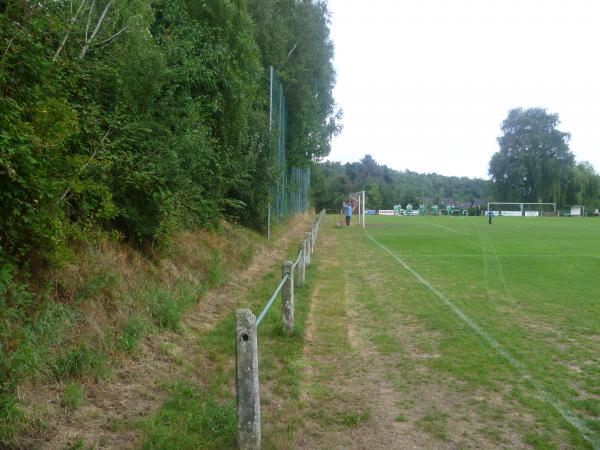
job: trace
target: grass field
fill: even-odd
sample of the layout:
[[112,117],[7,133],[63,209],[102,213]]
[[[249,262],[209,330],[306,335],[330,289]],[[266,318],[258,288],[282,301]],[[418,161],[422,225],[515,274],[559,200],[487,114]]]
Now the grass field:
[[533,448],[600,448],[600,220],[577,218],[495,218],[491,227],[483,217],[367,217],[367,227],[334,228],[335,218],[329,217],[322,228],[323,249],[318,256],[319,270],[310,318],[308,351],[304,427],[295,444],[299,447],[343,446],[384,448],[420,447]]

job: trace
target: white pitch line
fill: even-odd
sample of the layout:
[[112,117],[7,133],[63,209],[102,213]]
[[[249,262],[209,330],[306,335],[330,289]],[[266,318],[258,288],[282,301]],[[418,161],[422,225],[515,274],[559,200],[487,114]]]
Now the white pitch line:
[[[503,271],[501,262],[495,247],[491,239],[486,231],[483,231],[483,234],[492,250],[498,269],[502,285],[506,294],[512,299],[512,297],[509,291]],[[480,238],[481,240],[481,233]]]
[[[600,255],[589,254],[585,255],[580,254],[576,255],[562,254],[496,254],[497,257],[510,258],[514,257],[517,258],[568,258],[566,257],[583,258],[600,259]],[[481,258],[481,253],[463,254],[435,254],[416,253],[412,254],[405,254],[406,257],[415,258]]]
[[426,222],[415,222],[419,224],[420,224],[433,226],[450,231],[457,233],[462,235],[469,236],[469,234],[443,225]]
[[525,366],[502,347],[500,343],[480,327],[439,290],[433,286],[399,257],[378,241],[367,232],[367,236],[393,258],[406,270],[410,273],[424,286],[438,297],[445,304],[477,334],[506,359],[513,368],[515,368],[526,381],[532,384],[537,391],[538,396],[549,404],[570,424],[577,429],[583,438],[590,443],[595,450],[600,450],[600,440],[594,434],[580,419],[567,409],[563,407],[555,397],[550,393],[544,390],[540,382],[532,377]]

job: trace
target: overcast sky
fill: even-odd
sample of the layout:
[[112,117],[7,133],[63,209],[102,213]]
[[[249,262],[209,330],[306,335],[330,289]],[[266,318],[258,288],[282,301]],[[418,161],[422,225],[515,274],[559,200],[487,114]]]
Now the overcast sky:
[[334,98],[344,112],[342,133],[333,140],[329,160],[346,162],[358,161],[368,152],[381,164],[400,170],[486,178],[490,157],[498,148],[496,138],[501,134],[500,127],[511,107],[542,107],[560,116],[560,130],[571,133],[570,148],[578,161],[588,160],[600,171],[600,0],[328,0],[337,76]]

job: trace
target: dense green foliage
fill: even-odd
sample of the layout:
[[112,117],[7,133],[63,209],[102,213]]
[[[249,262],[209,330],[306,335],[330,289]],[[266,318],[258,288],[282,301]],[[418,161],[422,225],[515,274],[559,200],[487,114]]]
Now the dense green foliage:
[[540,108],[523,109],[519,108],[511,110],[502,125],[503,135],[498,138],[500,149],[491,159],[489,169],[497,199],[501,201],[554,202],[560,204],[578,204],[596,208],[600,203],[600,177],[589,163],[576,163],[568,145],[570,135],[557,129],[559,122],[558,114],[551,114]]
[[56,255],[75,222],[80,228],[99,226],[116,229],[133,242],[159,242],[172,231],[195,226],[211,227],[225,214],[258,229],[264,221],[273,166],[268,128],[269,65],[274,65],[283,78],[288,104],[289,164],[306,165],[312,158],[326,155],[337,118],[331,93],[335,77],[331,61],[333,50],[329,37],[327,8],[324,2],[277,0],[248,1],[244,0],[216,1],[167,0],[41,1],[12,0],[0,2],[0,203],[3,213],[0,219],[0,248],[5,255],[22,261]]
[[361,161],[354,163],[325,162],[317,166],[313,172],[313,182],[315,201],[317,208],[338,208],[342,200],[347,198],[349,192],[365,190],[367,198],[367,209],[390,209],[396,204],[429,202],[440,204],[446,199],[450,199],[454,201],[469,202],[476,199],[486,198],[488,191],[488,181],[480,179],[471,179],[467,177],[449,177],[437,174],[420,174],[410,171],[398,172],[384,165],[379,165],[370,155],[366,155]]

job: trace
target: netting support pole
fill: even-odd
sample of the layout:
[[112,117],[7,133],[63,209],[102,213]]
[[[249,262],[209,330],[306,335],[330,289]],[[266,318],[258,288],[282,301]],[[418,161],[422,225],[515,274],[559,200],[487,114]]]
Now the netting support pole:
[[366,198],[365,191],[362,191],[362,227],[365,228],[366,209]]
[[[272,133],[273,111],[273,92],[274,70],[272,65],[270,68],[270,75],[269,98],[269,142],[273,143],[272,142]],[[267,240],[270,240],[270,234],[271,212],[271,200],[269,199],[267,215]],[[271,192],[269,190],[269,196],[271,196]]]
[[282,268],[282,278],[287,275],[287,279],[283,286],[282,295],[282,321],[284,333],[291,334],[294,329],[294,280],[293,261],[284,261]]
[[250,450],[261,449],[261,429],[259,383],[258,378],[258,357],[256,317],[249,309],[238,309],[236,313],[236,389],[237,411],[237,443],[239,449]]
[[269,201],[267,212],[267,240],[270,240],[270,231],[271,213],[271,205]]

